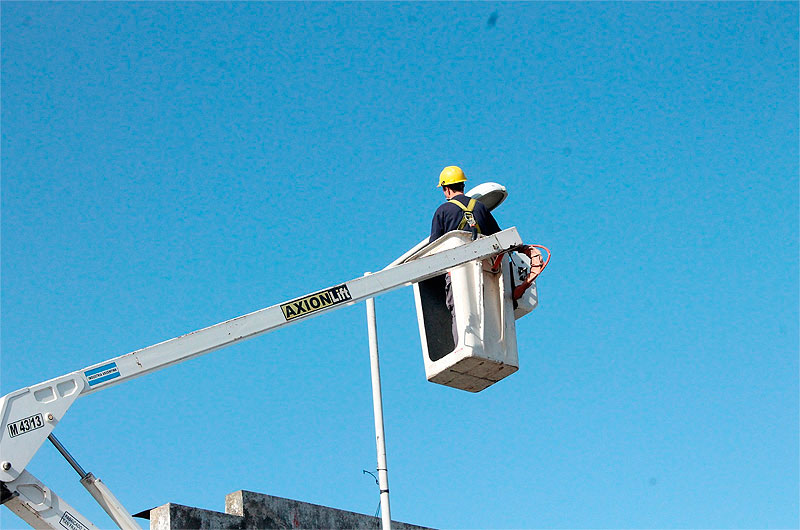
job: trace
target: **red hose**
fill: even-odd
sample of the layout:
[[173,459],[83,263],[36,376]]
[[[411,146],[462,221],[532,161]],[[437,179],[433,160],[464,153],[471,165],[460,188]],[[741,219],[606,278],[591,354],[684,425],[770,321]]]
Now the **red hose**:
[[[530,273],[524,282],[516,287],[513,292],[513,300],[517,300],[522,297],[524,293],[532,284],[538,276],[542,272],[549,262],[551,255],[550,251],[546,246],[532,244],[530,245],[524,245],[516,250],[528,256],[531,262]],[[533,248],[544,249],[547,253],[547,259],[542,263],[542,258],[540,253],[534,252]]]
[[492,264],[491,271],[492,273],[496,273],[500,271],[501,263],[503,259],[505,254],[503,253],[495,257],[495,258]]

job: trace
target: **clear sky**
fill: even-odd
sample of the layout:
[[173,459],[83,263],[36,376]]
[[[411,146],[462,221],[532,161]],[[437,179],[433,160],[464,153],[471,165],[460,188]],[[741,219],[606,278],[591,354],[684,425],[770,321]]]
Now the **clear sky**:
[[[496,180],[511,194],[495,214],[502,227],[516,226],[526,241],[550,246],[554,257],[539,282],[540,308],[518,323],[520,372],[476,395],[426,382],[411,289],[399,290],[377,299],[392,510],[396,520],[443,528],[798,528],[798,3],[238,3],[2,3],[2,394],[249,312],[378,270],[428,234],[432,213],[443,198],[434,185],[442,166],[459,164],[473,184]],[[376,509],[375,457],[365,309],[362,303],[88,396],[76,403],[54,432],[84,467],[103,479],[132,513],[171,502],[223,511],[225,494],[244,489],[370,514]],[[78,483],[77,476],[48,443],[28,468],[102,528],[113,526]],[[3,529],[24,524],[2,508]]]

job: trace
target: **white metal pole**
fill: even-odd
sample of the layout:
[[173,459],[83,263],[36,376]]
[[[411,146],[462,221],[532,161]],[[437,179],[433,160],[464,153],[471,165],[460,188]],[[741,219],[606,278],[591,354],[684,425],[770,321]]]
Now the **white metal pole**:
[[366,301],[369,342],[374,415],[377,453],[377,465],[382,523],[382,530],[391,530],[391,525],[387,463],[383,417],[382,400],[376,321],[375,303],[374,298],[368,298]]

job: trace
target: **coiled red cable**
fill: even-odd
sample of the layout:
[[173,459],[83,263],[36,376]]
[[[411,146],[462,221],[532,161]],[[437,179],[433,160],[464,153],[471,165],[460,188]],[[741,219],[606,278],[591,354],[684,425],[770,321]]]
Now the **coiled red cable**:
[[[550,261],[551,253],[549,249],[542,245],[531,244],[521,246],[516,250],[528,256],[531,262],[530,273],[523,283],[515,287],[512,297],[514,301],[522,297],[524,293],[532,284],[545,268]],[[534,248],[541,249],[547,252],[547,259],[541,264],[541,254],[533,251]],[[535,263],[535,261],[540,263]]]

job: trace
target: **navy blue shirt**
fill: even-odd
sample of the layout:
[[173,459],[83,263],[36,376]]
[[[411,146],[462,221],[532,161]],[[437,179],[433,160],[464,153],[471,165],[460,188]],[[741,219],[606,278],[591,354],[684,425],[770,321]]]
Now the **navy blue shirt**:
[[[433,217],[430,237],[429,242],[432,242],[448,232],[457,229],[463,218],[463,210],[456,205],[445,201],[436,211]],[[486,235],[491,235],[500,231],[498,224],[486,206],[477,200],[473,212],[475,220],[480,228],[481,234]],[[453,197],[465,206],[469,204],[470,198],[462,193]]]

